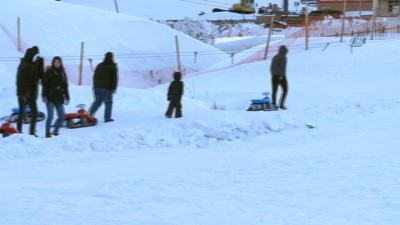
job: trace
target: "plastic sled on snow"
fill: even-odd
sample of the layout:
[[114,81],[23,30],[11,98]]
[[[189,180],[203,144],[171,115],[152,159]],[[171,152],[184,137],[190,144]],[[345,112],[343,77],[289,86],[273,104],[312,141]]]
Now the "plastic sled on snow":
[[247,111],[275,111],[279,109],[273,104],[272,103],[270,97],[269,98],[270,93],[269,92],[265,92],[263,93],[262,93],[265,97],[261,99],[252,99],[249,108],[248,107]]
[[66,124],[65,126],[72,129],[75,128],[81,128],[85,127],[94,126],[97,124],[97,119],[94,117],[88,114],[85,109],[86,105],[84,104],[80,104],[75,107],[78,108],[78,109],[76,113],[69,113],[65,115],[65,120]]
[[9,116],[1,118],[0,119],[1,121],[5,121],[0,127],[0,132],[4,138],[5,137],[6,137],[16,133],[18,133],[18,131],[9,121]]
[[[12,113],[9,117],[8,122],[13,123],[17,122],[18,121],[19,113],[20,112],[19,108],[12,108]],[[23,123],[28,124],[31,122],[32,114],[30,107],[27,105],[25,109],[25,115],[23,119]],[[36,121],[38,122],[43,120],[46,118],[46,114],[38,111],[38,113]]]

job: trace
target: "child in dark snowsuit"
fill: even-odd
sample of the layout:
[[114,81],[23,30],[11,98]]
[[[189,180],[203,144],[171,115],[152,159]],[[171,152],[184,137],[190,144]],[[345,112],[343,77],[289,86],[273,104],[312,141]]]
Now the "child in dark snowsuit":
[[182,117],[182,114],[181,107],[182,109],[181,100],[183,94],[183,90],[184,84],[181,80],[181,73],[179,72],[174,72],[173,77],[174,75],[174,81],[171,82],[169,88],[168,87],[167,100],[169,101],[169,105],[165,115],[167,118],[171,118],[172,115],[175,108],[175,117],[178,118]]

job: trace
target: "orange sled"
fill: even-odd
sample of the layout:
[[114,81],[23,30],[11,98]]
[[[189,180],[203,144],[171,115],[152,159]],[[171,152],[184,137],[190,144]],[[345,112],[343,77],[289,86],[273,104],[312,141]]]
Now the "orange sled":
[[80,104],[76,106],[78,109],[76,113],[71,113],[65,114],[65,120],[67,129],[68,128],[80,128],[94,126],[97,124],[97,119],[94,117],[88,114],[85,109],[86,105],[84,104]]

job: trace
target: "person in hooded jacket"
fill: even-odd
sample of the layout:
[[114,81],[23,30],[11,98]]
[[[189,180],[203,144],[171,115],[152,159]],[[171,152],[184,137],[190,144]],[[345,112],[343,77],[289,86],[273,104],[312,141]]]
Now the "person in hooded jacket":
[[19,114],[17,122],[17,128],[18,132],[22,133],[22,124],[25,116],[26,106],[29,105],[31,112],[31,119],[29,129],[29,134],[36,136],[36,122],[38,113],[37,102],[36,103],[37,97],[39,76],[37,72],[37,68],[34,63],[34,57],[36,54],[35,50],[31,48],[28,48],[25,53],[24,57],[22,58],[17,70],[16,81],[17,96],[18,98]]
[[[46,121],[46,132],[45,134],[46,138],[50,138],[53,134],[55,136],[59,135],[59,130],[62,125],[64,121],[65,113],[64,104],[69,104],[70,99],[69,90],[68,80],[67,75],[64,68],[61,57],[57,56],[53,58],[51,66],[47,69],[42,82],[42,99],[46,106],[48,115]],[[56,109],[58,117],[56,121],[54,131],[50,132],[51,127],[54,115],[54,108]]]
[[113,96],[116,92],[118,81],[118,69],[117,65],[114,61],[114,57],[112,52],[106,52],[103,62],[97,65],[93,77],[93,85],[94,101],[91,106],[89,110],[89,114],[93,116],[97,111],[104,101],[105,107],[104,118],[104,122],[111,122],[115,120],[112,118]]
[[44,58],[40,56],[40,51],[38,46],[33,46],[32,48],[34,52],[34,56],[35,55],[33,60],[36,67],[36,70],[39,82],[43,79],[45,72],[44,62]]
[[[281,109],[286,110],[285,102],[288,94],[288,84],[286,72],[287,58],[286,56],[288,52],[288,48],[286,46],[282,45],[279,49],[278,54],[273,57],[270,68],[271,75],[272,91],[272,104],[277,107]],[[276,103],[276,101],[278,89],[278,87],[282,87],[282,94],[279,103],[279,107]]]
[[167,96],[167,100],[169,101],[169,105],[165,114],[166,118],[171,118],[172,115],[175,109],[175,117],[178,118],[182,117],[182,109],[181,111],[182,106],[181,101],[183,93],[184,85],[183,81],[180,80],[182,76],[180,72],[174,72],[173,76],[175,80],[171,82],[169,86]]

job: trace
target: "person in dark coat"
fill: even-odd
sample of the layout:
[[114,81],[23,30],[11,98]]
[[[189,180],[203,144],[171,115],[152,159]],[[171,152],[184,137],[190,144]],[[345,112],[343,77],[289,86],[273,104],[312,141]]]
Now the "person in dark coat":
[[31,48],[27,49],[23,58],[22,58],[17,70],[16,81],[17,96],[18,98],[19,114],[17,122],[17,128],[18,132],[22,133],[22,126],[23,120],[25,116],[26,106],[29,105],[31,112],[31,119],[29,129],[29,134],[36,136],[36,123],[38,112],[36,99],[37,99],[38,86],[39,76],[37,73],[37,69],[33,61],[34,57],[36,54],[35,50]]
[[178,118],[182,117],[182,109],[181,111],[182,106],[181,101],[183,93],[184,85],[183,81],[180,80],[182,76],[180,72],[174,72],[173,76],[175,80],[171,82],[169,86],[167,96],[167,100],[169,101],[169,105],[165,115],[167,118],[171,118],[172,114],[175,109],[175,117]]
[[109,122],[115,121],[112,118],[113,96],[116,92],[118,81],[118,69],[117,65],[114,61],[114,57],[112,52],[106,52],[103,62],[97,65],[94,74],[93,79],[93,83],[94,101],[91,106],[89,110],[89,114],[93,116],[97,111],[104,101],[105,106],[104,121]]
[[40,55],[40,51],[38,46],[33,46],[32,48],[34,52],[35,55],[33,60],[36,67],[36,71],[39,81],[39,82],[43,79],[45,72],[44,67],[45,69],[44,62],[43,56],[42,58]]
[[[42,99],[45,104],[47,109],[46,132],[45,134],[46,138],[50,138],[52,134],[53,135],[59,135],[59,130],[62,125],[64,121],[65,113],[64,104],[69,104],[70,99],[69,90],[68,80],[67,75],[64,68],[61,57],[57,56],[53,58],[51,66],[47,69],[42,82]],[[58,117],[56,122],[55,127],[52,133],[50,131],[54,115],[54,108],[56,109]]]
[[[287,58],[286,56],[288,52],[288,48],[287,47],[283,45],[284,46],[280,46],[278,54],[273,57],[272,62],[270,68],[271,75],[272,77],[271,81],[272,85],[272,102],[273,104],[281,109],[285,110],[287,109],[285,105],[286,98],[288,93],[288,83],[286,73]],[[279,106],[278,106],[276,101],[278,89],[278,87],[282,87],[282,94],[280,99]]]

